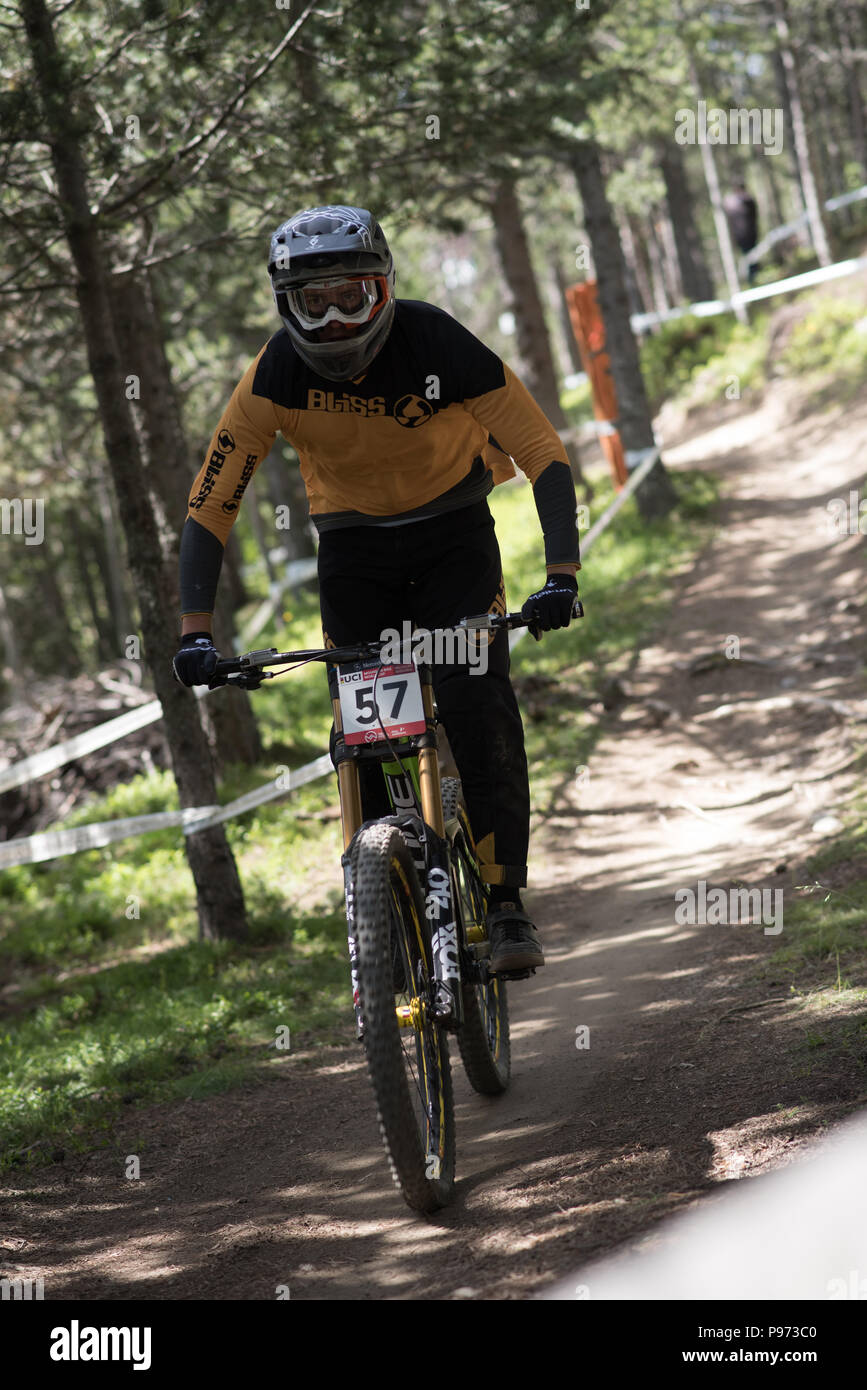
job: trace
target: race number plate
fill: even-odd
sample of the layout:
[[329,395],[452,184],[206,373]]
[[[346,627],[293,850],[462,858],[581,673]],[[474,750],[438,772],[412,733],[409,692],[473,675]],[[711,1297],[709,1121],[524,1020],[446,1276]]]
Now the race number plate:
[[424,732],[426,726],[423,707],[421,686],[417,668],[413,664],[367,667],[358,664],[338,666],[338,685],[344,736],[346,744],[372,743]]

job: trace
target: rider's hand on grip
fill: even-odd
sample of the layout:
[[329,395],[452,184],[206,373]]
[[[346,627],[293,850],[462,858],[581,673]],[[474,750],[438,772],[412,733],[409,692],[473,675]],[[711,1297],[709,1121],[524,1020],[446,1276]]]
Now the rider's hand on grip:
[[530,596],[522,606],[522,615],[529,623],[528,629],[538,640],[542,632],[568,626],[573,616],[580,616],[575,610],[578,588],[576,577],[564,572],[550,575],[544,587]]
[[219,660],[219,654],[214,646],[211,634],[205,631],[189,633],[182,637],[180,647],[173,660],[173,668],[175,677],[179,682],[188,687],[200,684],[209,684]]

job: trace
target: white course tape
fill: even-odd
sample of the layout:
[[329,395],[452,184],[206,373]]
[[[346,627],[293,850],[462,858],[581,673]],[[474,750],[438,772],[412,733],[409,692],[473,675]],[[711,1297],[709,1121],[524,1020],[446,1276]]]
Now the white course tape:
[[630,317],[633,331],[640,332],[649,327],[690,315],[702,317],[715,315],[731,311],[736,305],[745,304],[777,295],[796,291],[826,281],[851,275],[867,267],[867,256],[862,256],[754,288],[741,291],[730,299],[697,302],[658,313],[637,314]]
[[0,794],[42,776],[77,758],[126,736],[162,718],[161,702],[155,700],[139,706],[82,733],[27,758],[0,771]]
[[227,804],[156,813],[90,824],[63,830],[46,832],[0,844],[0,869],[20,864],[40,862],[103,846],[114,841],[170,827],[180,826],[187,835],[212,827],[269,801],[285,796],[305,784],[325,775],[332,770],[330,755],[324,754],[304,767],[280,776]]
[[201,819],[184,827],[184,833],[188,835],[209,828],[241,814],[259,805],[286,795],[299,787],[326,775],[333,770],[330,755],[326,753],[299,769],[288,772],[221,807],[213,808]]
[[0,844],[0,868],[7,868],[14,865],[39,862],[106,845],[114,841],[169,827],[183,826],[187,832],[200,827],[200,823],[210,812],[221,808],[199,807],[181,810],[156,813],[90,824],[68,829],[46,832]]
[[[98,725],[93,728],[0,770],[0,794],[47,774],[75,759],[121,739],[162,718],[162,708],[159,700],[153,700]],[[247,647],[272,615],[286,588],[316,575],[317,563],[315,558],[290,563],[285,581],[262,603],[240,635],[240,646]],[[204,686],[194,687],[194,693],[199,699],[212,693]]]
[[[809,224],[809,218],[806,210],[794,220],[773,229],[753,248],[743,255],[742,259],[747,264],[759,259],[776,243]],[[827,211],[835,211],[867,197],[867,185],[863,185],[857,189],[847,193],[833,197],[825,201],[824,206]]]

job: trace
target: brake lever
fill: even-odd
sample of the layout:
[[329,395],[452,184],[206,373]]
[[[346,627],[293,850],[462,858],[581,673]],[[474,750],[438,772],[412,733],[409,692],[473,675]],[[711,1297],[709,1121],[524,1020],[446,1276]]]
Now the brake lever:
[[225,686],[231,686],[246,690],[254,690],[259,688],[264,680],[272,678],[272,673],[260,672],[250,670],[237,673],[216,676],[208,684],[208,689],[212,690]]

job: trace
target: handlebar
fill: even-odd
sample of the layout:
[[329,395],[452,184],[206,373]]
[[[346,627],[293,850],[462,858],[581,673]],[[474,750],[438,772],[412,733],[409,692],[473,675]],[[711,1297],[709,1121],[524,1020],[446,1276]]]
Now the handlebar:
[[[261,649],[218,661],[207,688],[213,689],[230,684],[245,689],[258,689],[264,680],[273,679],[282,672],[265,669],[274,666],[291,667],[317,661],[332,665],[344,664],[356,661],[381,661],[382,641],[374,641],[336,647],[278,652],[276,648]],[[534,620],[525,618],[518,612],[503,614],[488,613],[465,618],[453,625],[453,629],[444,628],[439,630],[490,631],[509,630],[527,627],[538,641],[542,638]],[[581,600],[575,598],[571,616],[577,618],[585,616]]]

